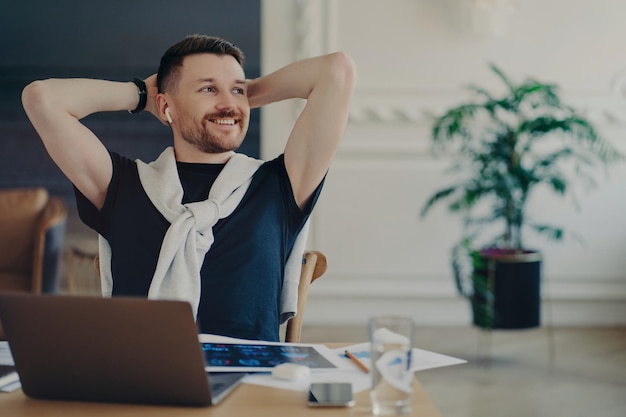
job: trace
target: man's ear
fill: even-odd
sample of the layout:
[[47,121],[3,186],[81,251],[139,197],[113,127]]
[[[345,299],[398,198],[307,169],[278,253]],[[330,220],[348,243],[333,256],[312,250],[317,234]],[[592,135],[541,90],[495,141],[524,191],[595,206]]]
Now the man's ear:
[[156,104],[159,118],[164,124],[169,123],[173,123],[173,118],[169,108],[169,104],[167,103],[167,99],[163,93],[159,93],[156,97]]

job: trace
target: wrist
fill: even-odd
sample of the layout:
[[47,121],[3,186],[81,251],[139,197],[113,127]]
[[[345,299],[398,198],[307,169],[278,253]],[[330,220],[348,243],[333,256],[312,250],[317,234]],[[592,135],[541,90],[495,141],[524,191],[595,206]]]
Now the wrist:
[[135,109],[129,111],[129,113],[134,114],[139,113],[145,109],[147,101],[147,96],[148,94],[146,85],[144,81],[138,78],[134,78],[131,82],[134,83],[137,88],[139,97],[139,101]]
[[265,104],[268,104],[262,102],[263,98],[259,88],[258,78],[256,79],[247,79],[247,97],[251,108],[256,108],[260,107]]

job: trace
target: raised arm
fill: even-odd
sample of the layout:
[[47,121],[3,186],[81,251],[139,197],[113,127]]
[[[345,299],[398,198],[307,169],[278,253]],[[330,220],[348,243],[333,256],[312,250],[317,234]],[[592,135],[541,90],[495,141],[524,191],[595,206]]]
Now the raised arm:
[[136,108],[139,99],[138,90],[134,83],[129,83],[84,79],[50,79],[31,83],[23,91],[22,100],[25,111],[42,140],[50,156],[68,178],[99,210],[102,206],[112,174],[112,164],[107,150],[94,133],[81,123],[80,119],[97,112],[126,110]]
[[248,95],[251,107],[256,107],[290,98],[302,98],[307,100],[304,110],[299,116],[289,137],[285,150],[285,163],[297,204],[303,209],[326,173],[334,156],[347,124],[350,103],[356,80],[356,68],[350,57],[343,53],[339,52],[296,62],[263,77],[250,81],[248,89]]

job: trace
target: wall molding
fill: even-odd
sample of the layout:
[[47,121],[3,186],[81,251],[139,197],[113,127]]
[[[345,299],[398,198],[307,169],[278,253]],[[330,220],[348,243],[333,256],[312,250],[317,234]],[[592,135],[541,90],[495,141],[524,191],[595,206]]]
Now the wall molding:
[[337,17],[338,19],[336,0],[298,0],[296,4],[295,29],[295,43],[294,56],[296,60],[299,60],[328,53],[336,49],[337,41]]
[[[419,277],[402,274],[386,274],[383,281],[378,274],[369,276],[365,274],[340,274],[336,273],[326,279],[321,280],[310,289],[311,295],[329,298],[337,297],[359,299],[377,297],[394,299],[411,298],[435,298],[444,299],[453,298],[457,296],[451,277],[446,276],[436,277]],[[579,300],[616,301],[620,300],[626,302],[626,280],[620,279],[595,278],[591,280],[574,279],[570,277],[548,277],[542,281],[542,293],[545,298],[568,301]]]
[[[467,92],[462,90],[437,92],[380,90],[370,88],[359,91],[353,102],[350,113],[350,128],[356,132],[360,129],[384,129],[385,138],[389,133],[389,128],[408,129],[398,133],[395,138],[382,141],[360,140],[350,140],[350,132],[341,145],[337,155],[343,160],[394,158],[401,160],[430,157],[432,153],[430,131],[437,115],[441,115],[449,108],[467,99]],[[602,94],[584,93],[576,93],[564,94],[564,100],[587,116],[599,129],[624,129],[626,125],[626,99],[619,99],[613,94],[606,93]],[[626,151],[626,145],[617,140],[613,145],[621,150]],[[623,82],[626,88],[626,77]],[[410,132],[410,137],[405,136]]]
[[[304,318],[305,325],[358,325],[366,327],[368,318],[375,315],[390,314],[398,314],[411,316],[417,326],[469,326],[471,321],[470,308],[467,302],[461,298],[439,299],[418,298],[388,299],[378,297],[374,298],[357,300],[346,298],[322,298],[314,296],[309,296],[307,307]],[[626,326],[626,309],[624,305],[624,300],[614,301],[595,301],[543,300],[542,305],[542,325],[563,326]]]
[[[385,277],[384,281],[373,277],[353,276],[330,276],[316,282],[309,291],[305,321],[310,324],[341,325],[365,324],[368,317],[378,314],[404,314],[412,316],[416,323],[421,326],[462,326],[470,323],[470,313],[468,301],[457,295],[450,278],[426,279],[399,276]],[[594,283],[571,280],[550,279],[544,283],[542,290],[542,323],[560,326],[585,325],[626,325],[626,283],[612,280],[604,280],[594,279]]]
[[[383,89],[370,86],[362,86],[357,91],[350,112],[350,122],[354,124],[367,124],[388,125],[407,124],[421,126],[430,125],[435,116],[441,114],[447,108],[467,97],[467,90],[437,90],[427,93],[417,91],[407,94],[405,89]],[[298,0],[295,15],[295,39],[294,56],[296,60],[328,53],[337,49],[339,43],[338,34],[338,7],[337,0]],[[601,91],[580,93],[573,91],[562,90],[565,96],[571,99],[571,104],[587,115],[592,122],[604,125],[626,126],[626,69],[618,71],[608,85],[607,91]],[[294,118],[299,114],[302,108],[302,102],[295,105]]]
[[[336,0],[297,0],[295,9],[294,28],[294,35],[295,39],[294,50],[294,61],[300,60],[329,53],[336,50],[337,41],[338,17]],[[293,105],[292,115],[294,121],[304,109],[304,102],[296,100]]]
[[[350,113],[350,122],[357,124],[391,125],[406,124],[417,126],[430,126],[437,115],[441,115],[447,109],[462,102],[468,98],[468,91],[463,89],[444,91],[423,92],[418,90],[411,92],[389,89],[381,90],[374,88],[362,87],[355,96]],[[564,100],[587,116],[590,121],[599,125],[616,126],[626,126],[626,75],[613,83],[612,91],[604,92],[563,92]],[[616,92],[623,91],[621,98]]]

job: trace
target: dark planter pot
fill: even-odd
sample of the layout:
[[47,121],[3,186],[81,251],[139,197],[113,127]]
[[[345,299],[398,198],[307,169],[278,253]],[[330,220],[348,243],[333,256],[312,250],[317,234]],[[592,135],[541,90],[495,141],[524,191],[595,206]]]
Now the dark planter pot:
[[474,286],[474,295],[471,300],[473,316],[473,324],[479,327],[489,329],[522,329],[538,327],[540,323],[541,303],[541,264],[542,260],[540,252],[529,250],[517,251],[501,249],[486,249],[473,253],[474,272],[472,277]]

